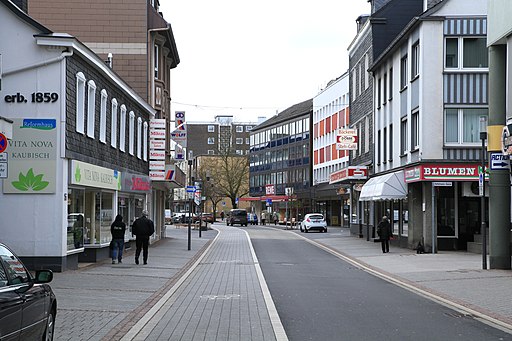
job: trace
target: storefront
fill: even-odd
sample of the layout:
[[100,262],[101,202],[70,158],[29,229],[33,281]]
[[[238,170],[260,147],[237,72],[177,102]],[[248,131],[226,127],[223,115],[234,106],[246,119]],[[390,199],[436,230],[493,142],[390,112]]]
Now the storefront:
[[[470,243],[474,243],[480,233],[480,228],[482,220],[480,206],[481,194],[479,188],[479,165],[475,163],[442,163],[440,164],[422,164],[405,169],[405,182],[409,184],[412,195],[423,200],[415,200],[416,204],[411,207],[414,212],[413,234],[422,236],[425,244],[431,249],[434,242],[434,249],[445,250],[467,250]],[[485,199],[488,203],[488,186],[486,186]],[[488,227],[488,212],[483,218]],[[488,173],[484,179],[488,182]]]

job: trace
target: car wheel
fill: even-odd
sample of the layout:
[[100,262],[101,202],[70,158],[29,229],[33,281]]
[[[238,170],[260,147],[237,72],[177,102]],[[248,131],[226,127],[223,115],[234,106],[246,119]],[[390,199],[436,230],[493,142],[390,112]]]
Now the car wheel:
[[42,341],[53,341],[54,331],[55,323],[54,325],[55,319],[55,312],[53,311],[48,315],[46,323],[46,327],[45,331],[43,335]]
[[305,233],[308,233],[308,229],[305,227],[304,229]]

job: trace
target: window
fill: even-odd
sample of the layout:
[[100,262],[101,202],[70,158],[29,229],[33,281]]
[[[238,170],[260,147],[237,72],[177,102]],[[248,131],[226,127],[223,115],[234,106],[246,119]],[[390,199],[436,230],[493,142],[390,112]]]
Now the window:
[[149,123],[145,122],[143,124],[143,160],[146,161],[148,160],[148,124]]
[[213,125],[208,125],[208,132],[215,132],[215,126]]
[[130,155],[134,155],[134,141],[135,143],[134,136],[134,127],[135,115],[133,111],[130,111],[129,116],[129,153]]
[[243,126],[236,126],[236,132],[239,133],[243,132],[244,131]]
[[246,132],[250,132],[252,130],[252,126],[246,126],[245,128]]
[[393,159],[393,126],[394,125],[390,124],[389,129],[389,161],[392,161]]
[[121,106],[120,113],[121,111],[120,118],[120,128],[119,126],[120,136],[119,147],[120,151],[124,152],[125,150],[125,146],[126,142],[125,138],[126,132],[126,108],[124,104]]
[[382,144],[381,137],[381,131],[379,130],[377,134],[377,147],[376,145],[377,153],[377,164],[379,165],[381,162],[381,142]]
[[387,84],[388,86],[387,79],[387,74],[384,74],[383,81],[383,104],[386,104],[387,100]]
[[453,38],[451,37],[445,39],[445,67],[450,69],[483,68],[488,68],[488,50],[486,44],[486,37],[457,37]]
[[488,108],[466,108],[462,109],[456,108],[445,109],[445,142],[453,144],[472,143],[480,143],[480,126],[479,128],[480,117],[488,117]]
[[155,79],[158,79],[159,77],[159,46],[155,44],[154,47],[154,75]]
[[117,148],[117,120],[118,104],[116,99],[115,98],[112,100],[111,111],[111,146],[115,148]]
[[245,144],[249,145],[250,143],[250,138],[246,138],[245,140]]
[[243,150],[236,150],[236,154],[239,155],[244,155]]
[[84,74],[80,71],[76,76],[76,131],[79,133],[84,134],[85,130],[85,82],[86,80]]
[[100,115],[100,136],[99,138],[101,143],[106,143],[106,111],[108,95],[105,89],[102,89],[101,94]]
[[383,148],[383,163],[386,163],[387,161],[387,129],[386,126],[383,130],[383,142],[382,140]]
[[365,88],[366,90],[369,86],[369,72],[367,71],[369,68],[369,57],[368,53],[366,54],[365,55]]
[[90,80],[88,83],[88,89],[87,112],[87,136],[91,138],[94,138],[95,119],[95,102],[96,86],[94,82],[95,81]]
[[141,159],[142,137],[142,118],[138,117],[137,120],[137,156],[140,160]]
[[401,71],[400,78],[400,87],[402,91],[406,87],[408,83],[407,68],[407,55],[405,55],[405,56],[401,58],[400,67],[400,73]]
[[377,84],[377,108],[380,108],[381,106],[382,101],[381,96],[381,78],[379,78]]
[[419,74],[419,69],[420,65],[419,62],[420,54],[419,56],[420,48],[419,41],[418,41],[413,44],[412,49],[411,73],[411,79],[412,79],[416,78]]
[[407,118],[403,118],[401,122],[401,126],[400,144],[400,151],[401,155],[405,155],[407,150],[407,143],[408,139],[407,135]]
[[411,118],[411,150],[415,150],[419,148],[419,111],[417,111],[412,113]]
[[238,145],[243,144],[243,138],[236,138],[236,144]]
[[208,150],[207,153],[209,155],[215,155],[215,154],[214,150]]
[[[24,283],[28,283],[30,278],[27,271],[21,261],[12,253],[6,248],[0,246],[0,259],[4,260],[3,262],[0,260],[3,264],[7,273],[2,272],[0,275],[0,286],[6,286],[8,278],[10,277],[10,283],[14,285]],[[3,271],[3,268],[0,263],[0,267]]]
[[352,97],[351,95],[352,100],[355,100],[357,96],[356,91],[356,71],[355,67],[352,71],[352,89]]
[[208,137],[208,139],[207,143],[210,145],[214,144],[215,142],[215,138],[213,137]]
[[390,68],[389,71],[389,101],[391,101],[393,97],[393,68]]

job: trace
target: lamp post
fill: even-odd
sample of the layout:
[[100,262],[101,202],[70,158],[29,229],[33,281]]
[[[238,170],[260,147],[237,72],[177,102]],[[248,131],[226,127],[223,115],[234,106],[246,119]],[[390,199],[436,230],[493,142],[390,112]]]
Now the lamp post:
[[[191,250],[191,230],[192,210],[193,201],[192,197],[194,193],[188,193],[189,195],[189,209],[188,230],[188,250]],[[192,152],[190,152],[189,155],[188,163],[189,169],[189,185],[191,186],[193,185],[192,180],[192,166],[193,162],[192,157]]]
[[485,175],[486,171],[485,169],[486,151],[485,142],[487,138],[487,117],[481,115],[480,120],[480,138],[482,143],[481,148],[481,173],[479,177],[480,200],[481,200],[480,206],[481,210],[481,224],[482,246],[482,268],[487,270],[487,244],[486,227],[485,214],[486,210],[485,199]]

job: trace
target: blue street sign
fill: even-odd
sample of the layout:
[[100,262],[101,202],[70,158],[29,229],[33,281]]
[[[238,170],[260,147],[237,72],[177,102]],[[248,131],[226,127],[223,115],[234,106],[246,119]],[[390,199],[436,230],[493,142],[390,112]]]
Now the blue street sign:
[[196,191],[196,187],[194,186],[187,186],[187,192],[190,193],[194,193]]
[[509,170],[510,168],[510,157],[509,155],[505,155],[501,153],[491,153],[490,156],[490,166],[491,170]]

